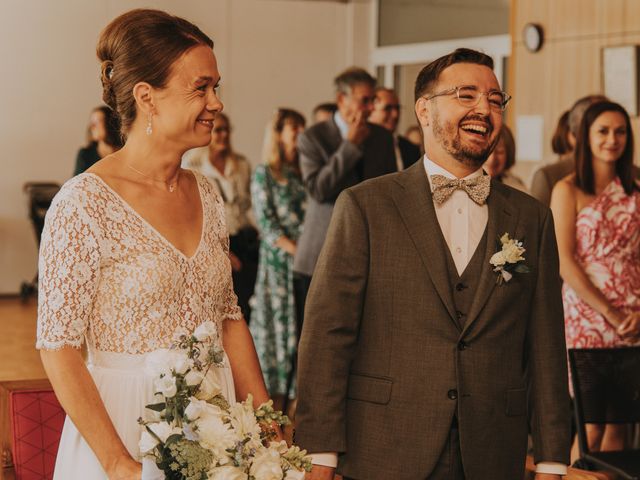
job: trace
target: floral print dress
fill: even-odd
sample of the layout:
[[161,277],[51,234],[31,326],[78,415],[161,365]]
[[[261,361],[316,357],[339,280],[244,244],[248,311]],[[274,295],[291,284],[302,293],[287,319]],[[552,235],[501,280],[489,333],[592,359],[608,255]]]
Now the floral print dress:
[[261,233],[260,256],[257,279],[254,296],[252,300],[252,320],[250,326],[267,387],[271,395],[285,394],[287,379],[292,367],[292,357],[296,351],[297,338],[293,288],[293,256],[274,245],[281,235],[297,242],[301,234],[306,202],[306,194],[301,178],[291,169],[283,169],[282,179],[276,179],[269,168],[263,165],[256,168],[251,185],[252,201],[256,219]]
[[[576,221],[576,248],[575,257],[593,283],[605,296],[614,307],[626,314],[640,311],[640,192],[636,190],[628,196],[617,178],[610,183],[600,195],[590,204],[579,212]],[[563,299],[567,348],[607,348],[627,345],[608,322],[577,295],[575,291],[565,282],[563,286]]]

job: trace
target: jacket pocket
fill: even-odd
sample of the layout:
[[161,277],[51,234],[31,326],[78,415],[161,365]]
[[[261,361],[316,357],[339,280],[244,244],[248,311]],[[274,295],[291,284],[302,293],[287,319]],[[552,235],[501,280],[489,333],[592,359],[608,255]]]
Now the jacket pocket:
[[511,389],[507,390],[506,413],[507,416],[521,416],[527,413],[527,388],[522,388],[520,389]]
[[347,399],[357,400],[384,405],[388,404],[390,400],[393,382],[390,378],[378,377],[356,374],[350,374],[347,395]]

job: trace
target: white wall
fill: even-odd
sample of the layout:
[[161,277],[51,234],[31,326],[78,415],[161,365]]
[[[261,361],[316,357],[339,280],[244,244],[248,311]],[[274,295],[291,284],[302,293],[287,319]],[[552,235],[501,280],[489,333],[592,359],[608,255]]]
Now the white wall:
[[234,125],[234,141],[236,149],[246,154],[254,163],[258,162],[265,125],[276,106],[289,106],[309,115],[314,105],[333,98],[332,79],[336,73],[354,62],[366,67],[369,57],[371,0],[347,4],[324,1],[286,0],[184,0],[180,1],[94,0],[0,0],[0,138],[2,175],[0,181],[0,294],[16,293],[21,281],[30,280],[36,270],[37,252],[32,228],[27,218],[26,199],[20,190],[25,181],[65,181],[71,174],[77,149],[83,142],[89,110],[101,102],[99,67],[95,54],[95,45],[100,31],[112,18],[129,9],[140,7],[160,8],[193,21],[213,38],[222,76],[222,99]]

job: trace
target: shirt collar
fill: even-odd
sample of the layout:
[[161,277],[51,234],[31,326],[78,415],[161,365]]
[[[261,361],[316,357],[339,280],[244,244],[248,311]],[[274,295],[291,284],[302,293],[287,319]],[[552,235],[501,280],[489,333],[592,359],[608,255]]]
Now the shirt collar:
[[338,110],[334,114],[334,120],[340,132],[342,138],[344,139],[347,137],[348,131],[348,125],[344,119],[340,114]]
[[[444,168],[434,162],[428,158],[425,153],[424,157],[424,164],[427,175],[431,189],[433,190],[431,183],[431,175],[441,175],[447,178],[452,179],[456,179],[457,177]],[[481,166],[477,170],[468,175],[463,178],[463,180],[467,180],[475,178],[485,174]]]

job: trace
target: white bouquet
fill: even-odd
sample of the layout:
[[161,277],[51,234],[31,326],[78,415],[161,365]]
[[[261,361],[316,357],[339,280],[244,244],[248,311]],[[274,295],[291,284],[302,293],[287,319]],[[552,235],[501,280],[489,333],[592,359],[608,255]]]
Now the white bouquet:
[[216,346],[216,330],[213,322],[205,322],[190,335],[181,335],[170,349],[158,350],[148,355],[146,367],[153,375],[159,401],[145,407],[154,412],[152,421],[138,420],[145,427],[139,445],[142,455],[153,460],[166,479],[175,480],[275,480],[300,478],[311,469],[310,458],[296,446],[289,447],[285,441],[275,442],[274,425],[282,426],[289,423],[288,417],[273,409],[272,400],[254,409],[251,395],[245,401],[230,405],[209,373],[209,369],[223,366],[224,352]]

